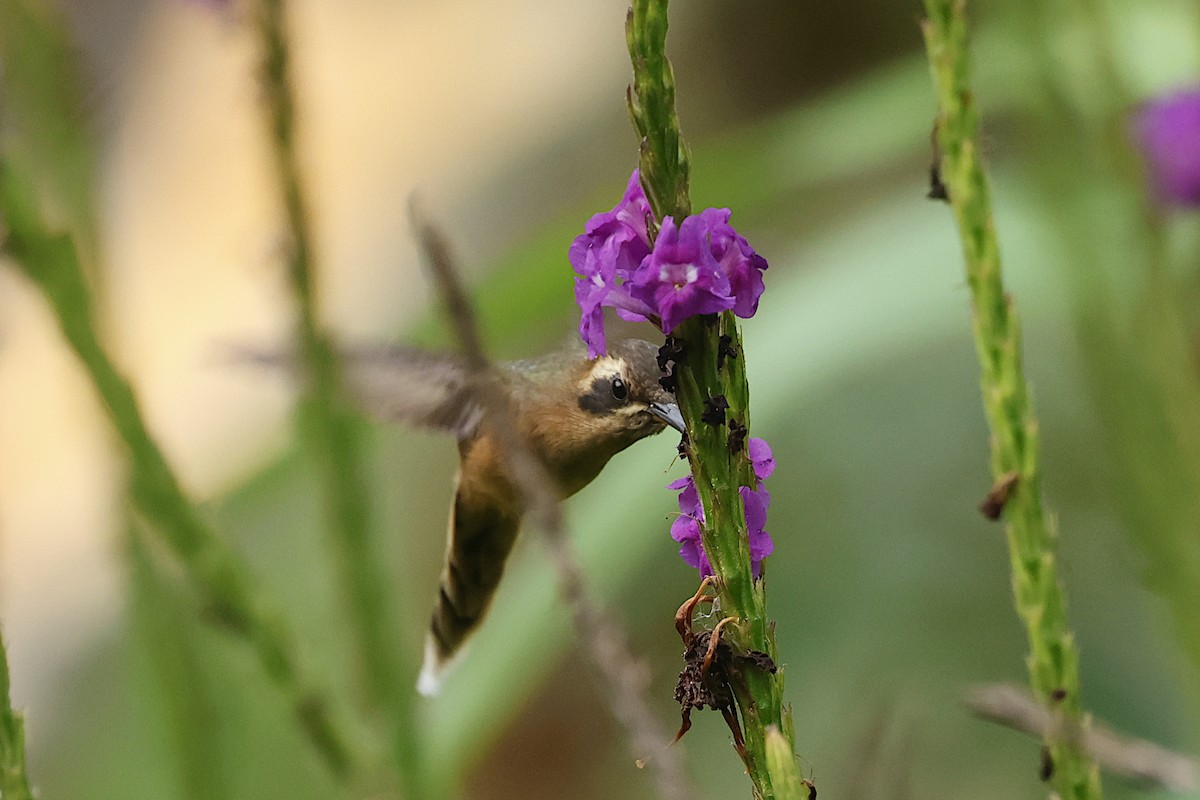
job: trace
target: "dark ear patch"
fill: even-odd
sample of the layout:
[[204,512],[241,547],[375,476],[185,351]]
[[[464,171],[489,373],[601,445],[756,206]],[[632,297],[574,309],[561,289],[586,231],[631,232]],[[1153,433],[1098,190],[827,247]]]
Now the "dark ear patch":
[[590,389],[579,397],[578,404],[581,409],[593,415],[603,415],[609,413],[620,404],[613,395],[611,379],[601,377],[594,380],[591,385]]

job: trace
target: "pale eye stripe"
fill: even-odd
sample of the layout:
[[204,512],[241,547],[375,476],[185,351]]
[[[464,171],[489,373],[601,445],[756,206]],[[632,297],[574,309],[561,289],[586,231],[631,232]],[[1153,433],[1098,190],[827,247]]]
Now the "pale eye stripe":
[[597,379],[610,380],[625,375],[626,365],[625,359],[609,356],[605,356],[598,359],[589,372],[578,384],[580,391],[588,391]]

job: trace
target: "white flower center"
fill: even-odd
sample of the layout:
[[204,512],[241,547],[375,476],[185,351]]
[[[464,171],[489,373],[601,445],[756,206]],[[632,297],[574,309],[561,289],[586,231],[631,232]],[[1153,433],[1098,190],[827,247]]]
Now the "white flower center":
[[684,272],[682,280],[673,278],[669,269],[664,265],[660,271],[660,281],[664,283],[671,282],[676,290],[680,290],[690,284],[695,282],[698,276],[698,267],[694,265],[688,265]]

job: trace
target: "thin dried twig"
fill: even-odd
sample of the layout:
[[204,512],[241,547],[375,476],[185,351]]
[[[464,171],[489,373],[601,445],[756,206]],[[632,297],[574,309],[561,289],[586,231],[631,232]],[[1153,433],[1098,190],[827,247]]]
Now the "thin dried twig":
[[414,202],[410,208],[414,228],[454,331],[459,340],[469,370],[475,398],[485,410],[503,448],[511,476],[523,494],[531,517],[542,532],[550,559],[559,579],[560,593],[569,606],[593,660],[609,685],[608,700],[613,716],[626,729],[635,756],[654,752],[655,779],[660,795],[671,800],[683,800],[699,796],[687,783],[677,751],[666,746],[670,736],[652,711],[645,695],[649,679],[648,671],[631,654],[624,631],[607,615],[587,589],[584,573],[567,534],[553,480],[539,460],[531,454],[519,434],[494,369],[485,354],[473,310],[461,283],[445,236],[423,216]]
[[1081,750],[1107,770],[1125,777],[1150,783],[1175,791],[1194,792],[1200,789],[1200,763],[1195,758],[1172,751],[1148,741],[1120,736],[1110,729],[1093,722],[1084,728],[1072,724],[1069,718],[1056,714],[1041,704],[1026,690],[1007,684],[992,684],[973,688],[967,693],[965,704],[976,716],[1040,738],[1060,738],[1077,740]]

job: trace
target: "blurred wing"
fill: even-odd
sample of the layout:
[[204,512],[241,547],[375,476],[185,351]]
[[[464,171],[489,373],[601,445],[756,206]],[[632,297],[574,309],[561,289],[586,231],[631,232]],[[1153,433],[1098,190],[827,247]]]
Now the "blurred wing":
[[[461,440],[473,434],[482,417],[482,409],[475,403],[467,386],[466,370],[461,361],[454,356],[398,346],[344,350],[339,352],[342,379],[350,396],[363,412],[381,421],[396,422],[450,432]],[[295,356],[291,353],[242,350],[238,354],[240,359],[295,373]]]
[[365,412],[378,419],[451,432],[461,439],[473,434],[483,415],[481,407],[475,402],[467,384],[467,374],[464,365],[454,356],[400,347],[372,349],[342,353],[342,375],[348,390]]

